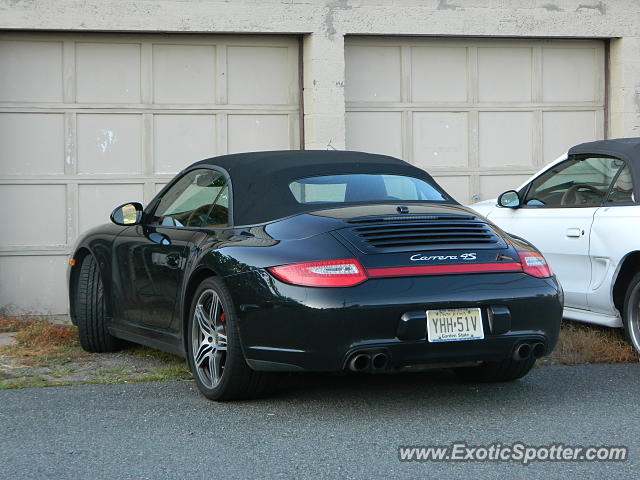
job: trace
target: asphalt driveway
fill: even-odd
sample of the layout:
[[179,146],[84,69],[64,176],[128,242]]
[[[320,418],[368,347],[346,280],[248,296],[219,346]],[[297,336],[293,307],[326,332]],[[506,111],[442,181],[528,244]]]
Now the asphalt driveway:
[[[459,382],[448,373],[427,373],[369,377],[304,375],[288,377],[278,395],[268,400],[220,404],[209,402],[199,395],[192,382],[180,382],[64,387],[0,391],[0,477],[10,479],[33,478],[134,479],[189,478],[420,478],[443,477],[485,479],[502,478],[637,478],[640,467],[640,364],[537,368],[521,382],[493,385],[472,385]],[[518,463],[403,463],[398,460],[397,445],[438,445],[462,440],[472,444],[511,443],[520,441],[537,446],[561,442],[568,445],[629,445],[629,460],[617,463],[585,462],[558,463],[540,462],[525,466]]]

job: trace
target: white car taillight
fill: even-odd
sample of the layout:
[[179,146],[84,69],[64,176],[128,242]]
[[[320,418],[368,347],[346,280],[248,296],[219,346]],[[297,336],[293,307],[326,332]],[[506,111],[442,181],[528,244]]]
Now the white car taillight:
[[522,266],[523,272],[532,276],[540,278],[547,278],[552,276],[552,272],[545,259],[541,254],[534,252],[524,252],[520,251],[518,253]]

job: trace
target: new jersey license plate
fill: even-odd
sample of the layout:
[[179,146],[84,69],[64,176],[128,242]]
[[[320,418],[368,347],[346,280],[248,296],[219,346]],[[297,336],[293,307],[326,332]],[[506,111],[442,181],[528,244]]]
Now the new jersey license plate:
[[484,339],[484,335],[481,312],[481,308],[466,308],[462,309],[453,309],[431,310],[426,310],[428,327],[427,329],[428,342],[440,342],[474,340]]

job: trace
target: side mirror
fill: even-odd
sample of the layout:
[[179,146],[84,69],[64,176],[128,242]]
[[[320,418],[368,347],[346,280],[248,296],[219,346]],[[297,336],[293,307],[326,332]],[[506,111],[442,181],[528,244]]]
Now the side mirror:
[[520,198],[518,194],[515,190],[510,190],[503,193],[499,196],[497,201],[498,205],[502,207],[516,209],[521,206],[521,202]]
[[137,202],[130,202],[116,207],[112,212],[110,216],[111,221],[117,225],[126,226],[140,224],[142,220],[143,206]]

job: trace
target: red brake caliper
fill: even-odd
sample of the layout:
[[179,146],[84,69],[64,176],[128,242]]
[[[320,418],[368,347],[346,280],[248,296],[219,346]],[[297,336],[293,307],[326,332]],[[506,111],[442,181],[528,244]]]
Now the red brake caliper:
[[221,322],[225,322],[225,314],[224,312],[220,314],[220,318],[219,316]]

